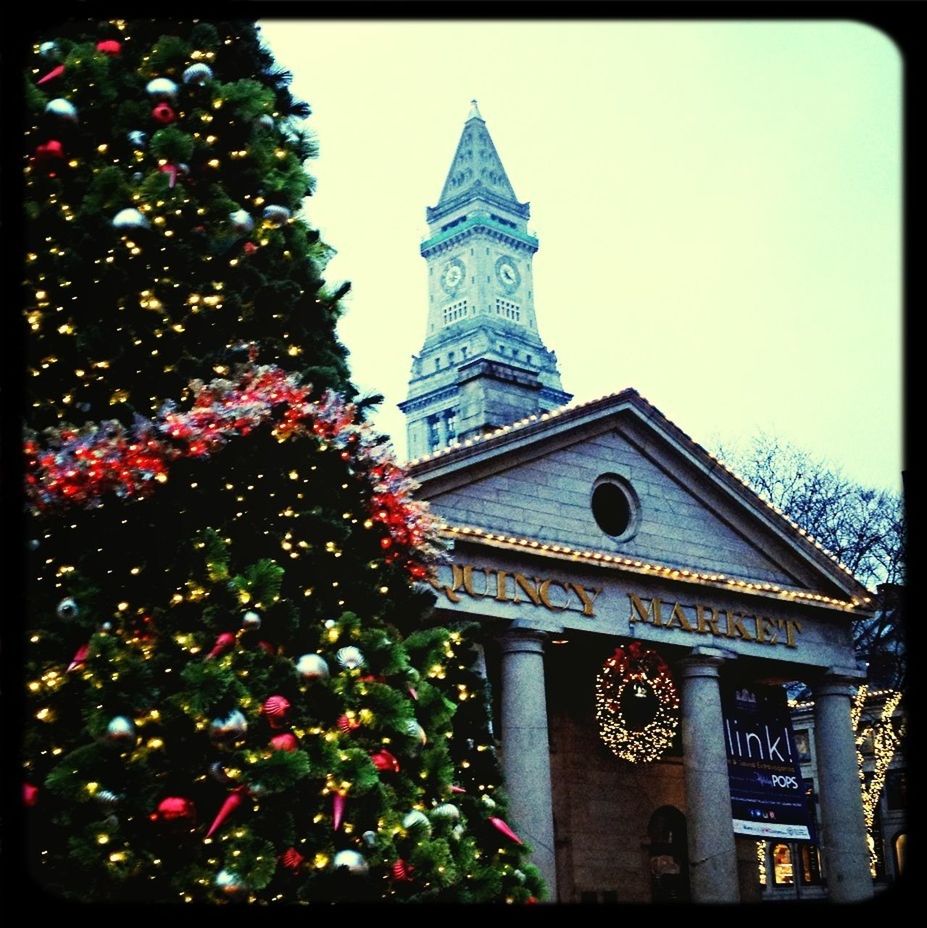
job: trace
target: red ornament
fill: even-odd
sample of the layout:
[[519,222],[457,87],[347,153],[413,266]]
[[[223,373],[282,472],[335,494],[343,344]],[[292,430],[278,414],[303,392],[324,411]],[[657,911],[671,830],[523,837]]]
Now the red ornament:
[[96,50],[104,54],[113,56],[117,56],[121,54],[121,43],[116,40],[101,40],[96,45]]
[[497,817],[489,817],[488,820],[493,826],[505,836],[516,843],[522,846],[523,842],[518,836],[509,826],[505,821]]
[[219,635],[212,649],[207,655],[207,659],[211,659],[219,656],[236,645],[237,639],[233,633],[227,632]]
[[387,772],[398,773],[400,769],[399,763],[396,757],[387,750],[383,749],[378,752],[371,755],[371,760],[377,770],[383,772]]
[[409,684],[407,688],[408,691],[413,700],[417,701],[418,699],[417,690]]
[[290,702],[283,695],[273,695],[266,700],[263,706],[262,711],[265,716],[272,727],[277,728],[282,726],[289,711],[291,706]]
[[342,714],[337,720],[336,725],[342,733],[346,734],[361,727],[360,721],[351,718],[345,714]]
[[286,732],[275,736],[270,741],[270,746],[275,750],[280,750],[289,752],[298,749],[298,740],[291,732]]
[[37,787],[27,782],[23,784],[23,801],[25,806],[29,807],[33,807],[37,804],[39,791]]
[[465,794],[467,790],[457,785],[451,785],[451,793],[461,794]]
[[265,640],[259,641],[257,646],[262,650],[267,653],[272,655],[276,653],[276,648],[269,642]]
[[78,648],[73,657],[67,669],[67,672],[71,672],[83,665],[89,655],[89,643],[87,643]]
[[243,802],[246,788],[242,786],[235,789],[229,794],[216,816],[206,835],[207,838],[211,837],[215,832],[224,822]]
[[248,241],[243,245],[243,251],[247,254],[252,254],[257,251],[257,246],[254,242]]
[[345,796],[337,792],[333,794],[333,831],[338,831],[342,824],[345,806]]
[[151,821],[167,821],[190,820],[195,819],[195,807],[192,801],[183,797],[167,797],[160,802],[155,812],[150,815]]
[[391,868],[391,873],[393,880],[400,881],[411,880],[411,874],[415,868],[400,858],[395,861]]
[[173,189],[176,184],[177,177],[180,172],[180,167],[177,165],[168,163],[160,166],[159,169],[160,172],[168,174],[169,178],[169,189]]
[[151,114],[154,119],[162,124],[166,125],[172,123],[176,118],[174,111],[167,103],[161,102],[154,107]]
[[63,144],[57,140],[51,140],[38,146],[35,151],[35,158],[40,161],[44,161],[64,158]]
[[37,85],[42,85],[61,76],[65,73],[65,65],[58,65],[49,72],[37,80]]
[[280,860],[281,864],[288,869],[295,871],[299,868],[305,858],[295,848],[291,847],[281,855]]
[[537,904],[539,900],[535,896],[531,895],[527,899],[525,904]]

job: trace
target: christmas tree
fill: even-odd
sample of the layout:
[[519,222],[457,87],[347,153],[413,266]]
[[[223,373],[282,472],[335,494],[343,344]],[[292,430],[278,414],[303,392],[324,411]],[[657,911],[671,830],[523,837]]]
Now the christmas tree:
[[386,444],[365,422],[335,330],[346,285],[328,286],[323,276],[331,251],[299,213],[313,183],[302,167],[316,146],[300,125],[310,109],[294,98],[252,22],[78,21],[35,42],[27,76],[25,321],[27,325],[26,490],[29,519],[26,639],[27,718],[23,745],[29,869],[40,886],[65,898],[103,901],[532,900],[541,885],[506,817],[482,680],[474,668],[472,635],[426,623],[432,597],[419,589],[436,555],[435,530]]

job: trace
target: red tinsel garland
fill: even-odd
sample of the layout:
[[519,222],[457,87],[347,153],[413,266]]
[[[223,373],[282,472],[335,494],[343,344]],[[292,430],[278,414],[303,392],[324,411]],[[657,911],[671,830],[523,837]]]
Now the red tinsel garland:
[[414,483],[395,462],[388,444],[377,440],[369,426],[356,421],[356,408],[328,390],[318,400],[308,400],[310,388],[299,384],[297,376],[271,365],[244,367],[236,383],[226,379],[192,383],[193,401],[189,411],[177,411],[174,403],[166,403],[152,421],[138,418],[130,429],[116,421],[54,431],[43,448],[35,435],[28,435],[23,446],[26,459],[26,495],[33,513],[44,513],[74,506],[89,508],[100,506],[109,493],[125,499],[140,499],[150,494],[158,483],[166,482],[171,464],[183,458],[203,458],[222,448],[232,438],[242,436],[274,417],[273,435],[279,440],[310,433],[342,451],[342,457],[368,469],[373,482],[369,517],[387,528],[381,543],[388,563],[402,562],[413,577],[423,579],[434,542],[427,506],[413,498]]

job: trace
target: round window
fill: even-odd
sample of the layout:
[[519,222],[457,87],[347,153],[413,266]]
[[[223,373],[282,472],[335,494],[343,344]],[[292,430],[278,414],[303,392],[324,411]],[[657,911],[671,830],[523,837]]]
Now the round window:
[[636,527],[636,516],[638,509],[636,495],[626,481],[615,475],[605,475],[597,481],[592,493],[591,502],[592,513],[598,526],[605,534],[624,541],[632,535]]

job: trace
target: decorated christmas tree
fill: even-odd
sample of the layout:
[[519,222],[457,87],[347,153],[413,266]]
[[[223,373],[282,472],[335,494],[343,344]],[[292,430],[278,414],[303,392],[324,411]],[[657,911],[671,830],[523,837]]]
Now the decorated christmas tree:
[[489,725],[487,698],[467,631],[429,626],[430,595],[418,589],[438,553],[433,525],[384,441],[365,423],[335,331],[345,286],[329,286],[323,277],[330,250],[300,213],[313,182],[302,167],[315,145],[300,125],[309,107],[293,98],[252,22],[73,22],[54,35],[37,37],[27,79],[25,320],[27,325],[26,486],[28,533],[24,787],[29,871],[42,888],[67,898],[103,901],[530,900],[540,895],[540,881],[507,817]]

